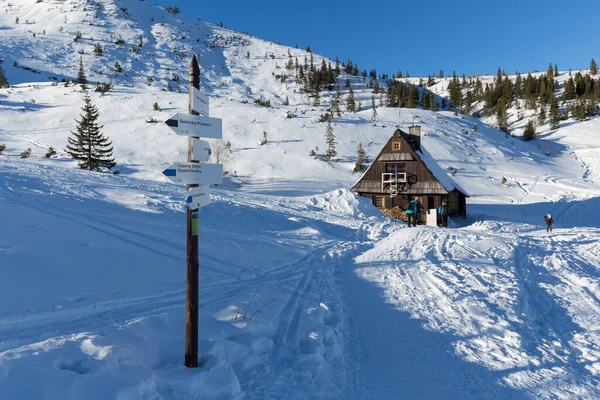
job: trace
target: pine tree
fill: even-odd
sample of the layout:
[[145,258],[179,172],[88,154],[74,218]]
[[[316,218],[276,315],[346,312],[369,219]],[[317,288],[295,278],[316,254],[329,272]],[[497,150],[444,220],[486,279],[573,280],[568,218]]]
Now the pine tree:
[[580,121],[582,121],[586,119],[585,106],[583,102],[583,100],[578,100],[576,104],[575,103],[574,117]]
[[472,105],[474,101],[474,96],[471,90],[468,90],[466,94],[465,98],[463,102],[463,108],[465,113],[467,114],[470,112]]
[[333,128],[330,120],[328,120],[325,132],[325,139],[327,147],[325,154],[325,160],[329,162],[337,155],[335,148],[335,137],[333,133]]
[[76,81],[77,84],[81,84],[82,85],[82,89],[86,89],[85,84],[87,83],[87,79],[84,68],[83,64],[82,57],[80,57],[80,60],[78,73]]
[[[418,95],[418,91],[414,85],[410,85],[409,87],[407,99],[406,104],[406,108],[416,108],[418,100]],[[415,98],[414,94],[416,94],[417,96],[417,100],[415,100]]]
[[577,94],[576,92],[575,83],[573,79],[574,78],[570,78],[565,82],[564,87],[563,100],[571,100],[575,99]]
[[540,112],[538,116],[538,125],[540,125],[540,126],[545,124],[546,116],[546,106],[542,106],[540,110]]
[[529,141],[535,138],[536,134],[536,129],[534,125],[532,120],[529,120],[526,125],[523,135],[525,141]]
[[502,99],[497,103],[496,108],[496,115],[498,126],[499,129],[506,133],[508,133],[508,122],[507,111],[505,106],[504,99]]
[[421,99],[421,108],[425,110],[430,108],[429,97],[429,91],[423,89],[421,93],[422,94]]
[[558,99],[557,101],[556,97],[552,96],[551,100],[550,111],[550,125],[551,129],[558,129],[560,126],[560,113],[558,103]]
[[3,60],[1,58],[0,61],[0,88],[6,88],[10,87],[10,86],[3,70],[2,65]]
[[340,108],[341,100],[341,91],[339,85],[336,84],[336,93],[334,98],[332,102],[332,116],[335,112],[339,119],[341,116],[341,112]]
[[553,79],[554,77],[554,73],[553,68],[551,63],[550,62],[547,71],[547,76],[549,79]]
[[357,160],[355,164],[354,170],[354,173],[362,172],[366,170],[366,165],[365,165],[368,161],[366,158],[366,153],[363,146],[362,147],[362,143],[359,143],[357,150]]
[[357,111],[356,110],[356,105],[354,97],[354,92],[351,86],[349,89],[349,92],[347,100],[347,107],[348,111],[353,112]]
[[429,100],[430,110],[434,111],[438,111],[439,109],[439,107],[434,95],[433,92],[429,92]]
[[313,105],[316,106],[320,106],[320,92],[318,84],[316,87],[315,85],[315,90],[313,96]]
[[598,71],[597,65],[594,59],[592,58],[590,66],[590,73],[591,75],[595,75],[599,72]]
[[81,118],[77,123],[77,127],[75,132],[71,131],[72,135],[68,137],[68,144],[65,150],[70,156],[79,162],[78,164],[81,169],[87,169],[91,171],[102,171],[102,169],[110,169],[114,167],[115,161],[112,155],[113,148],[112,143],[99,131],[102,127],[97,124],[99,113],[98,108],[92,104],[89,95],[84,98],[85,103],[82,109],[84,113]]
[[372,105],[371,103],[372,109],[372,114],[371,121],[374,122],[376,120],[377,116],[377,112],[375,103],[375,99],[373,95],[372,98]]

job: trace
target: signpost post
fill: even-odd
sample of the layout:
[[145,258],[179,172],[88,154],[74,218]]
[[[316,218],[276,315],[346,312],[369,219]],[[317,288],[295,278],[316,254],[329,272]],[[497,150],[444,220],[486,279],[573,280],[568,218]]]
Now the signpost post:
[[[186,275],[186,301],[185,346],[185,366],[191,368],[198,368],[198,314],[199,292],[199,253],[198,244],[199,216],[198,209],[187,208],[187,233],[186,258],[187,262]],[[189,69],[189,95],[188,110],[189,114],[195,115],[199,114],[192,109],[192,100],[193,88],[199,89],[200,79],[200,70],[195,54],[191,61]],[[192,152],[192,145],[193,141],[192,137],[188,137],[188,162],[193,163]],[[188,191],[199,186],[196,184],[187,184]]]
[[186,217],[187,221],[186,238],[186,297],[185,328],[185,367],[198,368],[198,315],[199,293],[199,251],[198,247],[199,217],[198,209],[209,204],[209,187],[200,185],[221,184],[223,180],[223,166],[219,164],[199,163],[209,160],[211,153],[210,144],[198,137],[222,139],[222,120],[208,117],[209,111],[209,102],[208,97],[200,93],[200,70],[195,54],[189,66],[189,87],[188,114],[178,113],[172,116],[165,122],[177,135],[188,136],[188,153],[187,162],[176,162],[162,172],[173,182],[187,185],[187,194],[185,200],[187,207]]
[[209,102],[208,97],[201,94],[199,90],[200,82],[200,70],[195,54],[189,66],[189,87],[188,114],[177,113],[164,122],[178,135],[188,136],[188,153],[187,162],[176,162],[163,171],[164,175],[174,182],[187,185],[187,194],[185,200],[187,207],[186,217],[187,221],[186,238],[186,288],[185,363],[186,367],[194,368],[198,367],[198,315],[199,293],[199,252],[198,248],[199,216],[198,209],[209,204],[209,187],[200,185],[221,184],[223,180],[223,165],[219,164],[199,163],[209,160],[211,153],[210,144],[198,137],[222,139],[222,120],[208,117],[209,111]]

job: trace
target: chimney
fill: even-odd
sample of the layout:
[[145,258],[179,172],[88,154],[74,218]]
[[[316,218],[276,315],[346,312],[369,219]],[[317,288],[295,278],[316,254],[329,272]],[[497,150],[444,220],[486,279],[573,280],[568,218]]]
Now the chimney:
[[417,150],[421,151],[421,126],[417,125],[413,125],[409,127],[409,136],[410,138],[413,142]]

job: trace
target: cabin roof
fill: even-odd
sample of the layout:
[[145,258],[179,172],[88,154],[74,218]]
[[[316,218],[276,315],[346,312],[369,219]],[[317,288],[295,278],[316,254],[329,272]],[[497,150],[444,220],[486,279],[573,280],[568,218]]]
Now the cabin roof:
[[437,162],[425,149],[421,149],[421,156],[420,158],[433,175],[444,188],[449,192],[456,190],[463,193],[465,196],[470,197],[470,195],[455,182]]

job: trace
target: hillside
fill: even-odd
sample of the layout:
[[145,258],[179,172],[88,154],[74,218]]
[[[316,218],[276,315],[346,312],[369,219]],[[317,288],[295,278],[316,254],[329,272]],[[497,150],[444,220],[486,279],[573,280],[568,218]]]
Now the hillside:
[[[85,2],[0,0],[0,52],[11,88],[0,89],[0,144],[7,144],[0,158],[0,205],[3,227],[0,231],[0,398],[62,399],[401,398],[600,398],[600,337],[595,333],[600,314],[599,262],[600,219],[595,211],[600,205],[600,119],[568,120],[557,130],[538,126],[538,140],[526,143],[519,136],[519,118],[510,119],[516,138],[495,128],[493,119],[479,119],[449,111],[378,107],[375,122],[370,108],[373,92],[365,79],[342,72],[338,79],[344,100],[348,96],[347,79],[363,109],[331,119],[337,143],[336,162],[323,162],[325,123],[319,122],[335,95],[335,90],[321,92],[321,105],[315,106],[293,74],[281,81],[289,55],[321,65],[322,57],[166,11],[148,2],[116,0]],[[210,96],[211,116],[223,119],[223,140],[231,142],[232,164],[224,184],[212,189],[211,204],[200,211],[200,369],[191,371],[182,367],[185,284],[184,188],[170,183],[160,172],[174,161],[186,160],[186,139],[177,136],[161,121],[187,109],[187,70],[192,53],[201,57],[201,89]],[[371,161],[399,124],[404,129],[415,122],[422,125],[423,156],[432,158],[469,193],[466,219],[451,220],[451,230],[426,227],[406,229],[406,224],[388,219],[367,201],[347,191],[359,176],[352,173],[358,142],[363,144]],[[103,131],[113,142],[119,175],[81,172],[63,151],[87,93],[98,107]],[[81,58],[90,80],[115,84],[105,95],[61,80],[75,79]],[[542,216],[549,211],[556,219],[555,233],[548,235],[542,230]],[[430,88],[439,96],[447,96],[447,80]],[[58,150],[56,158],[43,158],[50,146]],[[28,147],[33,153],[27,160],[18,156]],[[255,104],[254,100],[270,100],[269,108]],[[94,44],[101,43],[102,55],[94,54]]]

